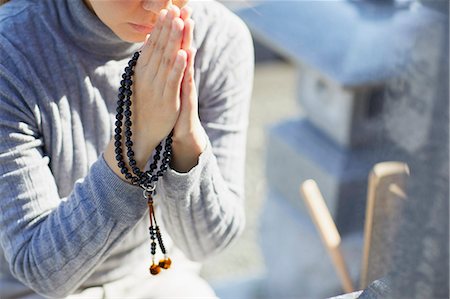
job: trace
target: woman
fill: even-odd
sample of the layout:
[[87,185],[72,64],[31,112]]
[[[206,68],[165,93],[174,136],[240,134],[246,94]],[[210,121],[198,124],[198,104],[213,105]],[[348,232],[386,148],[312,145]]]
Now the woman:
[[[207,284],[199,278],[197,264],[190,261],[199,261],[223,249],[239,235],[244,226],[243,183],[246,129],[253,70],[253,55],[250,35],[241,21],[218,3],[209,1],[193,2],[187,7],[183,1],[101,0],[12,0],[0,8],[0,174],[0,259],[0,298],[81,297],[124,297],[143,298],[215,296]],[[116,160],[113,135],[116,110],[117,92],[123,71],[134,52],[141,50],[133,78],[132,115],[133,147],[137,164],[141,170],[151,158],[156,145],[173,130],[172,160],[166,173],[157,182],[154,198],[156,214],[168,253],[173,262],[172,268],[152,277],[147,271],[151,263],[148,229],[148,208],[140,187],[134,186],[124,177]]]

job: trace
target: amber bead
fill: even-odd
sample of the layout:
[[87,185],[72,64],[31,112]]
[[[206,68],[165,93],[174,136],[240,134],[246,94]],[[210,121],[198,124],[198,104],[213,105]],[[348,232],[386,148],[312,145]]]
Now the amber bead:
[[159,261],[159,266],[164,269],[169,269],[171,265],[171,263],[172,263],[170,258],[166,258]]
[[149,272],[153,275],[156,275],[160,273],[161,269],[161,267],[160,266],[156,264],[152,264],[149,270],[151,271]]

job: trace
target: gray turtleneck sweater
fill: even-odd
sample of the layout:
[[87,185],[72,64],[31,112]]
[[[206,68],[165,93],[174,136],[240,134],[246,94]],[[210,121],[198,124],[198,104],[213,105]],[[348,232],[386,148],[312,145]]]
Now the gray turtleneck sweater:
[[[132,53],[139,45],[122,42],[79,0],[13,0],[0,8],[0,275],[0,298],[18,298],[34,292],[53,297],[64,297],[84,287],[100,285],[125,277],[138,268],[148,268],[151,260],[148,230],[148,211],[141,189],[122,181],[105,163],[102,153],[113,135],[116,96],[122,71]],[[249,32],[239,19],[215,1],[191,2],[195,22],[194,45],[198,50],[195,66],[195,76],[199,97],[199,115],[209,138],[208,145],[194,168],[186,174],[170,169],[157,185],[156,207],[170,254],[179,250],[191,260],[200,260],[221,250],[240,234],[244,226],[243,191],[245,141],[253,73],[253,52]],[[173,258],[173,265],[187,264],[187,258]]]

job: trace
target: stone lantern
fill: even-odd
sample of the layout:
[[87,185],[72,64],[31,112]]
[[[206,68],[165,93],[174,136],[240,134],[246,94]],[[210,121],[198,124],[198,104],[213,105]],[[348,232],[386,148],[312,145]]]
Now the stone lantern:
[[361,229],[363,222],[367,175],[374,164],[381,160],[397,158],[388,151],[380,150],[379,146],[386,146],[385,139],[383,110],[385,105],[385,86],[388,81],[396,77],[408,62],[407,54],[414,46],[415,37],[414,31],[425,24],[415,9],[416,3],[409,1],[302,1],[298,2],[270,2],[242,11],[240,15],[250,27],[255,39],[278,52],[298,66],[297,99],[306,116],[275,125],[268,133],[267,161],[268,179],[272,188],[301,210],[303,206],[298,199],[298,186],[300,182],[309,178],[315,179],[320,186],[338,226],[343,232]]

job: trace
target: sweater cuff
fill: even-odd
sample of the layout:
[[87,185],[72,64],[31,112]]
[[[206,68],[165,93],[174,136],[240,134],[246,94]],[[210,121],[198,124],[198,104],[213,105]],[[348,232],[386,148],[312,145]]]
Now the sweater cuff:
[[207,142],[204,151],[199,155],[198,162],[189,172],[185,173],[181,173],[169,167],[167,171],[162,178],[165,189],[165,194],[169,196],[175,196],[180,193],[180,189],[185,192],[191,189],[194,185],[198,183],[203,172],[206,166],[211,160],[213,154],[212,151],[212,147],[210,143],[209,138],[206,138]]
[[96,162],[92,165],[90,170],[89,181],[92,192],[92,197],[98,208],[101,214],[119,221],[136,221],[141,219],[146,212],[148,207],[145,199],[144,201],[142,190],[141,188],[128,183],[122,180],[109,166],[104,159],[103,153]]

